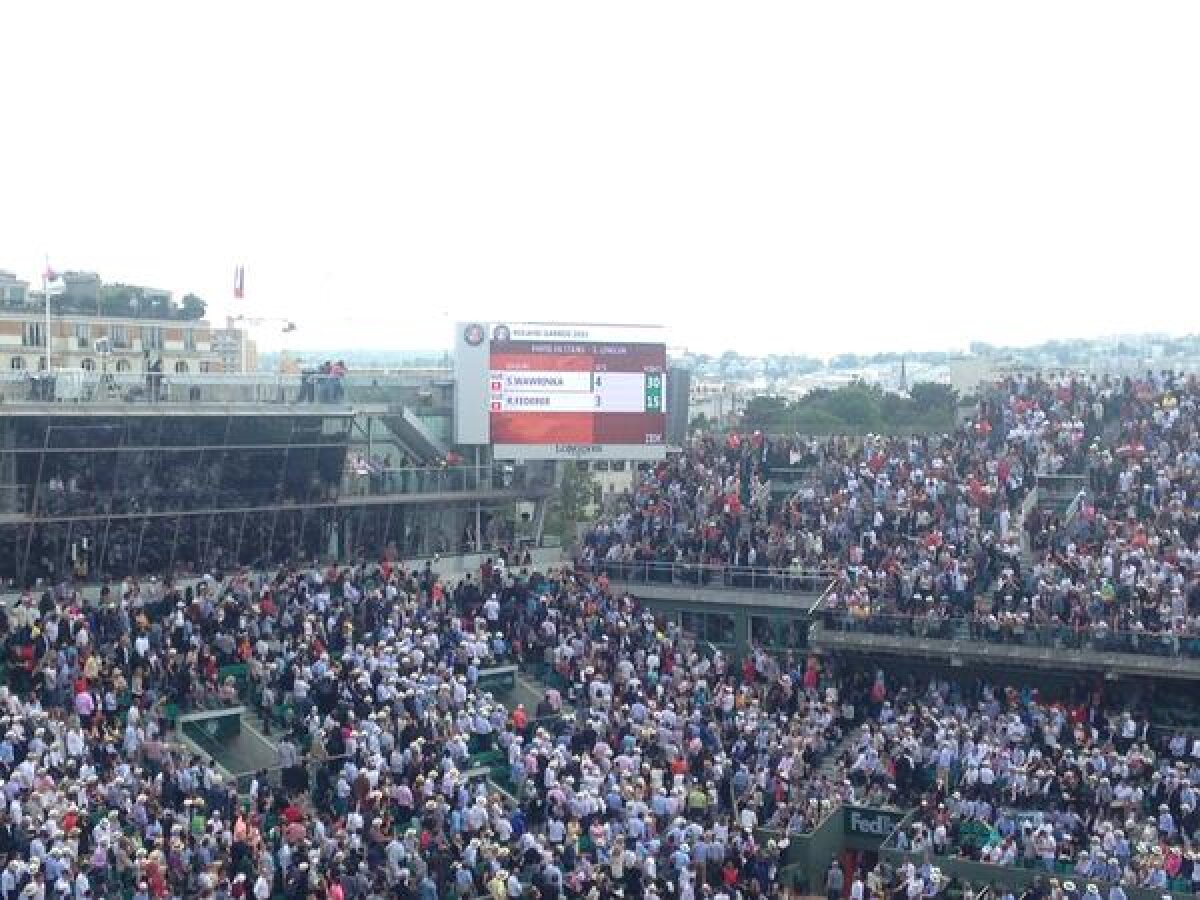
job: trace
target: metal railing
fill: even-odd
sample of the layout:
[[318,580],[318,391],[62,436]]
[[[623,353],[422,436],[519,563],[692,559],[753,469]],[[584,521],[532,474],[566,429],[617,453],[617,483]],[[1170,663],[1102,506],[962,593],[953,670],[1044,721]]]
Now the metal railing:
[[346,404],[343,377],[312,373],[300,374],[265,373],[222,374],[171,372],[105,372],[93,370],[63,369],[49,373],[9,372],[0,373],[0,398],[4,404],[151,404],[155,403],[264,404]]
[[813,466],[797,467],[789,466],[787,467],[774,467],[770,469],[770,488],[773,493],[788,493],[796,491],[803,486],[816,480],[820,474],[818,468]]
[[518,490],[526,487],[525,481],[503,467],[490,464],[451,466],[384,468],[351,461],[342,483],[342,496],[373,496],[412,493],[435,493],[489,490]]
[[1083,506],[1087,499],[1086,491],[1080,490],[1071,502],[1063,516],[1063,531],[1071,534],[1082,511]]
[[1044,625],[975,618],[922,615],[863,613],[848,609],[822,608],[817,616],[820,625],[828,631],[900,637],[1047,650],[1111,654],[1124,654],[1200,660],[1200,632],[1152,631],[1120,631],[1095,625],[1083,627],[1064,624]]
[[38,489],[31,485],[0,485],[0,514],[49,516],[134,515],[230,509],[327,505],[362,497],[510,490],[523,493],[538,490],[540,485],[488,464],[477,466],[433,466],[346,473],[342,481],[301,486],[287,485],[208,484],[164,477],[150,486],[126,483],[102,490],[53,490],[45,483]]
[[834,570],[822,568],[808,568],[757,566],[752,567],[715,564],[649,561],[620,562],[598,561],[589,564],[577,561],[575,567],[579,571],[595,575],[604,575],[612,582],[627,584],[668,585],[717,589],[739,589],[783,593],[822,594],[838,575]]
[[1081,475],[1064,473],[1062,474],[1037,474],[1035,482],[1039,497],[1039,502],[1052,505],[1071,501],[1087,486],[1086,476]]

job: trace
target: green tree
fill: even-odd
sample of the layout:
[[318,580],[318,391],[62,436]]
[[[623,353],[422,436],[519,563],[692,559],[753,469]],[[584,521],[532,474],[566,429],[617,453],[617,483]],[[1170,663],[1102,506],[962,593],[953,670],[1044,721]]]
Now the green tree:
[[881,419],[885,423],[891,425],[898,425],[908,423],[914,420],[915,405],[911,399],[906,398],[899,394],[888,392],[883,395],[880,406]]
[[193,321],[203,319],[206,312],[206,302],[198,296],[192,293],[187,293],[182,299],[182,317],[186,320]]
[[590,470],[582,468],[573,461],[563,462],[563,470],[558,493],[548,510],[546,529],[548,533],[557,534],[565,546],[576,541],[579,524],[590,520],[590,508],[595,498],[597,484]]
[[139,313],[140,292],[136,292],[132,287],[122,284],[102,285],[100,289],[99,308],[100,315],[115,317],[128,317]]
[[910,392],[910,397],[918,413],[922,414],[937,413],[944,413],[952,417],[958,402],[957,392],[949,385],[933,382],[919,382],[912,385]]
[[871,428],[878,427],[882,420],[881,411],[883,392],[878,388],[856,381],[830,394],[823,405],[826,410],[848,425]]
[[152,294],[149,298],[144,294],[140,294],[139,299],[145,314],[160,319],[172,319],[175,308],[174,301],[164,294]]
[[783,398],[763,395],[751,398],[744,413],[744,418],[748,425],[769,425],[781,423],[786,420],[789,408],[787,401]]

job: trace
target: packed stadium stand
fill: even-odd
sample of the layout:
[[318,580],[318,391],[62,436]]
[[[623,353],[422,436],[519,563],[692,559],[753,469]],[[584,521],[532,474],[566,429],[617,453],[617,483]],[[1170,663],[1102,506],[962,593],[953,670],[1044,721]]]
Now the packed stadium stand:
[[[699,435],[664,462],[644,464],[634,489],[581,536],[572,558],[538,565],[526,549],[499,550],[467,574],[442,575],[437,560],[407,561],[389,554],[351,564],[292,560],[264,570],[236,565],[188,579],[126,576],[89,589],[69,581],[22,587],[1,621],[5,652],[0,769],[8,805],[0,816],[0,896],[421,898],[767,898],[802,891],[830,896],[1142,900],[1195,893],[1200,710],[1191,687],[1200,672],[1200,440],[1197,381],[1151,372],[1142,378],[1021,377],[990,386],[970,419],[948,434],[813,439],[749,433]],[[233,760],[242,733],[275,748],[276,762],[244,771]],[[204,471],[179,471],[177,491],[204,489]]]

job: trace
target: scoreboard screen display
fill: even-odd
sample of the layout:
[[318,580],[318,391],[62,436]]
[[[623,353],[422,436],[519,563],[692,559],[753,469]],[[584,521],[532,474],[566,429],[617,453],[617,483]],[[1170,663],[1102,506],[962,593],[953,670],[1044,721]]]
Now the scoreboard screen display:
[[577,458],[581,457],[656,458],[664,452],[666,425],[666,348],[660,329],[644,326],[535,324],[498,323],[479,327],[487,331],[466,336],[486,345],[486,401],[487,435],[497,458]]

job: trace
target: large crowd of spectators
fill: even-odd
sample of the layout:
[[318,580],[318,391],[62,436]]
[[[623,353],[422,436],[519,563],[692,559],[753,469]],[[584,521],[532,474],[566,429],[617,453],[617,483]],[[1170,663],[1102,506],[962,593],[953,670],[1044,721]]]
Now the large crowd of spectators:
[[[780,441],[756,435],[700,438],[679,457],[643,471],[622,510],[589,530],[579,559],[582,567],[621,575],[669,571],[672,578],[704,564],[732,579],[750,569],[780,576],[816,568],[833,583],[821,606],[826,626],[1059,647],[1171,655],[1200,653],[1200,382],[1170,373],[1149,373],[1141,378],[1013,377],[985,396],[975,417],[950,434],[920,437]],[[900,844],[920,852],[961,853],[986,862],[1043,866],[1075,878],[1177,891],[1192,878],[1200,759],[1183,733],[1153,733],[1144,714],[1138,720],[1089,696],[1070,706],[1041,703],[1036,695],[1000,689],[965,698],[948,685],[931,685],[928,692],[871,704],[869,719],[852,737],[841,766],[858,797],[922,810]],[[1039,475],[1048,494],[1068,483],[1077,495],[1032,502]],[[773,479],[794,481],[799,470],[803,482],[787,491],[772,490]]]
[[[389,563],[204,577],[193,585],[127,579],[85,599],[67,584],[24,595],[0,620],[8,675],[0,695],[0,897],[380,898],[775,897],[788,844],[847,803],[917,810],[895,839],[902,850],[1042,868],[1055,877],[1169,889],[1194,876],[1200,746],[1181,732],[1152,728],[1145,705],[1119,702],[1098,686],[1052,699],[1028,688],[899,678],[759,645],[730,656],[642,606],[616,576],[647,562],[758,573],[826,572],[828,616],[843,628],[899,619],[935,631],[951,621],[986,639],[1017,640],[1045,625],[1093,640],[1134,632],[1181,652],[1200,610],[1197,581],[1197,384],[1158,374],[1135,380],[1015,379],[981,403],[977,417],[949,435],[786,442],[757,435],[699,438],[676,458],[643,471],[624,509],[588,532],[575,565],[539,573],[500,557],[455,583]],[[179,712],[247,702],[280,755],[279,769],[237,780],[213,757],[182,740],[174,721]],[[1067,511],[1042,513],[1026,502],[1036,473],[1084,474],[1087,489]],[[533,708],[501,701],[487,671],[510,663],[538,681]],[[793,491],[771,489],[780,470],[803,473]],[[843,889],[867,877],[846,872]]]
[[[408,573],[386,563],[362,568],[286,569],[268,576],[206,577],[189,586],[127,580],[86,599],[68,586],[22,596],[1,622],[8,668],[0,762],[7,807],[0,814],[0,897],[415,897],[468,897],[769,896],[790,836],[809,830],[855,792],[850,782],[819,770],[865,709],[866,683],[822,672],[816,660],[754,653],[740,662],[706,650],[600,578],[564,570],[533,574],[497,560],[451,587],[428,570]],[[237,783],[215,758],[180,739],[175,716],[242,701],[258,712],[254,725],[279,746],[280,768]],[[550,683],[534,709],[503,706],[479,678],[489,668],[517,662]],[[244,689],[224,672],[244,666]]]
[[1153,727],[1145,715],[1107,701],[1098,688],[1050,702],[1034,691],[980,686],[970,692],[955,684],[932,682],[924,693],[887,700],[846,753],[851,779],[876,784],[916,815],[894,838],[895,847],[919,855],[954,855],[1002,866],[1021,865],[1085,883],[1093,881],[1142,887],[1164,892],[1191,891],[1200,871],[1193,863],[1198,825],[1195,784],[1200,783],[1200,741],[1183,731]]
[[[833,581],[823,608],[831,627],[970,636],[976,639],[1173,655],[1200,652],[1200,437],[1196,414],[1200,385],[1194,378],[1152,373],[1143,378],[1013,378],[982,400],[976,416],[952,433],[921,437],[775,441],[759,436],[698,439],[679,457],[645,471],[619,512],[589,531],[579,560],[587,568],[625,574],[638,571],[686,574],[689,566],[717,566],[738,586],[787,584],[802,572],[816,570]],[[1052,493],[1056,476],[1081,489],[1059,507],[1029,497],[1040,475]],[[773,490],[771,480],[800,472],[802,482],[792,490]]]

